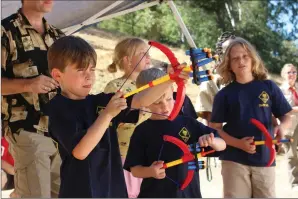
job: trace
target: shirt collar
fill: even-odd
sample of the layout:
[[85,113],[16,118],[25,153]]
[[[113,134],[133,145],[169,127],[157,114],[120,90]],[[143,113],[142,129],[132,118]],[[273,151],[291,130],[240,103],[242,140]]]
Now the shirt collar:
[[[24,25],[29,26],[33,29],[35,28],[30,24],[30,23],[26,16],[23,14],[21,8],[20,8],[17,13],[18,15],[18,17],[20,20],[21,25],[24,26]],[[50,28],[50,26],[44,17],[42,18],[45,29],[45,32],[49,32]]]
[[[283,82],[281,86],[282,88],[286,89],[290,89],[290,84],[289,86],[288,82]],[[297,81],[294,85],[295,90],[298,90],[298,83]]]

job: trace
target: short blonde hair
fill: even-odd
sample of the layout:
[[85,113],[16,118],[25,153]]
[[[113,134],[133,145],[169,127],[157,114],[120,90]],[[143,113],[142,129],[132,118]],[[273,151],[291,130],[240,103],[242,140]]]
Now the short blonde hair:
[[142,40],[143,39],[132,37],[134,38],[128,38],[124,39],[117,44],[114,50],[113,62],[108,67],[108,71],[112,73],[118,72],[117,71],[117,67],[121,70],[123,70],[123,63],[122,61],[125,56],[132,58],[132,56],[134,56],[139,47],[140,47],[147,44]]
[[285,64],[281,70],[281,76],[284,80],[286,77],[286,70],[291,67],[294,67],[297,72],[297,67],[290,63],[286,63],[288,64]]
[[166,75],[167,73],[162,70],[155,67],[156,68],[151,68],[141,71],[136,80],[136,84],[137,88],[138,88],[145,85],[154,80]]
[[252,73],[255,79],[258,80],[263,80],[267,79],[267,76],[268,72],[262,60],[258,54],[255,48],[246,40],[240,37],[236,37],[235,39],[231,40],[231,42],[226,50],[224,54],[223,60],[219,65],[217,68],[217,72],[222,78],[221,83],[225,85],[226,85],[236,80],[235,74],[231,71],[230,62],[230,56],[231,50],[234,46],[239,45],[241,45],[248,53],[252,60]]

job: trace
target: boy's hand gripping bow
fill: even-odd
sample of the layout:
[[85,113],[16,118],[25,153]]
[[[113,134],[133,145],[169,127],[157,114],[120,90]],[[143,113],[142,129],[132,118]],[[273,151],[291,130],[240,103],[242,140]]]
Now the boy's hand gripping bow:
[[253,141],[255,142],[251,144],[258,145],[264,145],[264,144],[269,148],[270,152],[270,158],[266,166],[268,167],[271,166],[275,159],[276,153],[274,148],[274,144],[281,143],[291,142],[294,140],[292,139],[288,139],[276,140],[272,139],[272,138],[270,134],[264,125],[259,121],[253,118],[251,119],[251,123],[255,125],[264,135],[265,136],[265,140],[263,141]]
[[[180,190],[183,190],[188,186],[192,179],[196,169],[198,169],[201,167],[203,167],[202,162],[203,161],[198,161],[197,159],[205,156],[211,153],[215,152],[215,150],[204,152],[204,150],[202,150],[202,152],[195,154],[192,153],[189,149],[189,148],[184,142],[177,138],[172,136],[164,135],[163,137],[164,141],[170,142],[174,144],[180,148],[183,152],[183,156],[179,159],[166,163],[164,163],[163,168],[167,168],[175,166],[181,164],[189,162],[191,162],[188,167],[188,171],[187,175],[185,179],[181,184],[180,186]],[[192,161],[195,160],[194,165]]]

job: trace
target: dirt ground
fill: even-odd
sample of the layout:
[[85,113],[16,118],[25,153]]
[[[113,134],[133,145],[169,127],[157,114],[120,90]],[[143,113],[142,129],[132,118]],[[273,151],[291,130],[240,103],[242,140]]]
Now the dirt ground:
[[[203,198],[222,198],[222,192],[223,187],[222,183],[221,170],[220,161],[217,160],[218,162],[217,166],[215,167],[213,159],[211,160],[212,168],[212,175],[213,179],[209,182],[207,179],[206,174],[206,170],[201,170],[200,173],[200,178],[201,190]],[[276,192],[277,198],[298,198],[298,190],[294,192],[290,188],[290,186],[288,182],[287,167],[285,159],[285,156],[278,156],[277,158],[276,175]],[[12,192],[12,190],[8,190],[6,191],[2,191],[2,198],[8,198],[10,193]]]
[[[98,61],[96,71],[97,80],[91,92],[92,93],[97,93],[102,92],[106,84],[110,81],[122,75],[120,71],[114,74],[108,73],[106,69],[108,65],[112,63],[113,51],[115,46],[118,41],[125,36],[117,34],[112,34],[102,31],[95,30],[90,28],[89,30],[81,32],[74,34],[83,38],[89,42],[96,50],[98,57]],[[220,162],[215,169],[214,164],[212,167],[213,180],[209,182],[206,177],[206,171],[204,170],[200,171],[201,185],[202,194],[204,198],[222,198],[222,184]],[[278,157],[277,161],[276,174],[276,183],[277,197],[282,198],[298,198],[298,191],[292,192],[288,183],[287,166],[284,157]],[[199,91],[199,87],[193,84],[189,83],[186,86],[187,94],[191,99],[194,104]],[[171,48],[174,53],[180,62],[185,62],[190,63],[189,57],[185,55],[184,51],[180,49],[173,49]],[[153,59],[168,62],[167,58],[163,54],[157,50],[151,47],[150,54]],[[2,197],[7,198],[12,190],[8,190],[6,191],[2,191]],[[281,80],[277,75],[271,75],[272,79],[279,84]]]

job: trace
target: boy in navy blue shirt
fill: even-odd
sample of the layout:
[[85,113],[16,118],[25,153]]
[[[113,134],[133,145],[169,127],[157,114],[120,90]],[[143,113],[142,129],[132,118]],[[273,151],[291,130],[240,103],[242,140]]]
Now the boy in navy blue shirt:
[[[187,145],[199,142],[200,146],[206,147],[209,146],[218,151],[225,149],[225,143],[222,139],[214,137],[214,130],[202,124],[193,118],[179,115],[172,121],[167,120],[167,116],[171,113],[174,105],[173,94],[173,88],[168,88],[162,97],[148,107],[153,113],[151,118],[139,125],[135,130],[131,138],[130,144],[124,167],[126,170],[131,171],[135,177],[143,178],[139,198],[145,197],[154,198],[182,197],[185,198],[201,198],[199,179],[199,175],[196,171],[192,180],[185,190],[180,190],[181,183],[185,180],[188,169],[187,163],[182,164],[165,169],[162,168],[164,163],[172,161],[181,158],[182,154],[181,149],[171,143],[163,141],[163,136],[166,135],[172,136],[182,141]],[[166,74],[157,68],[152,68],[141,72],[137,79],[137,86],[139,87],[148,83]]]
[[[59,197],[103,198],[104,197],[127,197],[127,193],[122,166],[117,138],[116,129],[120,121],[136,123],[138,119],[139,111],[134,111],[128,112],[128,107],[137,108],[148,105],[159,98],[170,85],[171,87],[172,81],[167,82],[126,99],[120,97],[123,95],[120,91],[114,95],[101,93],[96,95],[88,95],[95,80],[96,54],[94,50],[87,42],[80,38],[71,36],[68,36],[56,41],[49,50],[48,57],[49,68],[54,79],[59,82],[61,89],[61,94],[59,94],[52,99],[48,107],[49,117],[49,125],[50,133],[53,139],[58,142],[59,150],[62,159],[61,172],[61,184]],[[181,72],[179,77],[183,79],[187,79],[188,74]]]
[[[264,134],[249,121],[253,118],[263,123],[270,133],[273,139],[276,133],[276,139],[282,138],[284,133],[284,129],[288,128],[290,120],[287,114],[291,111],[291,107],[280,90],[274,82],[267,80],[267,71],[260,57],[250,43],[241,38],[235,38],[229,45],[225,53],[224,58],[217,71],[227,86],[220,91],[215,97],[211,120],[211,127],[217,129],[219,134],[227,143],[227,148],[220,156],[222,163],[222,173],[223,179],[224,197],[230,197],[235,198],[242,197],[246,198],[255,197],[260,198],[275,197],[275,161],[270,167],[266,167],[270,157],[269,148],[265,145],[257,147],[253,144],[254,140],[265,140]],[[274,128],[272,121],[272,114],[280,120],[280,125]],[[223,127],[222,123],[226,123]]]

